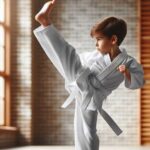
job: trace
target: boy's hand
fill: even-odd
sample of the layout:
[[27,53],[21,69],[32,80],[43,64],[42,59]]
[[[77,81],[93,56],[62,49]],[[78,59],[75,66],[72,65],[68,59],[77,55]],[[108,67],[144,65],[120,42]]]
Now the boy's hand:
[[119,71],[122,73],[123,73],[124,76],[130,81],[131,81],[131,76],[129,71],[126,67],[125,65],[118,65],[120,66],[116,69]]
[[126,66],[124,65],[118,65],[120,66],[116,69],[122,73],[125,73],[126,69]]

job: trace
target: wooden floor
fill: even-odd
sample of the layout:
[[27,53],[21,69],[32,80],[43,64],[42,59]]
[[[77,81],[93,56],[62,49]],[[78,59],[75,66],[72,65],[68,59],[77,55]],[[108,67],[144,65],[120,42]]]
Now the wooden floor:
[[[4,149],[2,150],[75,150],[73,146],[25,146],[23,147],[18,147],[14,148]],[[130,147],[132,146],[124,147],[119,147],[115,146],[111,147],[102,146],[101,145],[100,150],[150,150],[150,146],[134,146]]]

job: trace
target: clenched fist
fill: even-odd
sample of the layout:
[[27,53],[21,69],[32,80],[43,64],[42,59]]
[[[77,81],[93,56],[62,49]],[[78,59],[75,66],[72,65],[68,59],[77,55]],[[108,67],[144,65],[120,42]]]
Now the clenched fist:
[[118,71],[121,71],[119,72],[124,73],[128,70],[127,69],[125,65],[119,65],[118,69],[117,67]]
[[130,81],[131,81],[131,76],[129,71],[125,65],[118,65],[120,66],[116,69],[119,71],[122,73],[123,73],[124,76]]

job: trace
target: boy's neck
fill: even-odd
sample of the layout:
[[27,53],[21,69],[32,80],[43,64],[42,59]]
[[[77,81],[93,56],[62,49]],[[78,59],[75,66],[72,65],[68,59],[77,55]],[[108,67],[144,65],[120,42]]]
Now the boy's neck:
[[117,55],[121,53],[120,49],[118,48],[120,47],[116,47],[115,51],[114,52],[113,54],[110,50],[109,55],[112,62],[113,60]]

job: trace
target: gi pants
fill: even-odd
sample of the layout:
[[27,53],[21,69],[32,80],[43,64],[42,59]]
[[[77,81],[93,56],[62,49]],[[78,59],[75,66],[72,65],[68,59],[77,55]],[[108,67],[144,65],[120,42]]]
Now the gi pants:
[[81,109],[80,104],[80,103],[77,99],[75,102],[75,107],[74,124],[74,128],[75,138],[74,136],[75,142],[75,150],[99,150],[99,140],[98,136],[96,132],[97,132],[96,126],[97,122],[98,111],[97,110],[93,110],[87,109],[85,110]]
[[[97,110],[89,110],[91,109],[82,110],[80,106],[80,100],[76,100],[75,103],[74,125],[74,130],[75,150],[98,150],[99,148],[99,139],[97,134],[96,133],[97,116],[98,114]],[[59,37],[59,35],[55,30],[55,28],[53,32],[53,26],[47,26],[49,27],[45,28],[40,27],[39,29],[35,29],[34,32],[35,35],[40,44],[48,56],[49,58],[64,78],[66,78],[64,74],[67,72],[71,72],[72,71],[72,75],[74,76],[71,76],[71,73],[68,73],[69,76],[70,74],[70,79],[72,78],[73,81],[75,75],[81,67],[79,60],[75,62],[79,63],[79,67],[73,65],[69,68],[69,66],[67,69],[67,65],[70,64],[70,65],[74,62],[70,62],[72,61],[72,59],[76,59],[75,56],[70,59],[68,58],[70,54],[66,54],[66,57],[62,58],[65,52],[68,53],[70,53],[71,49],[66,49],[66,51],[60,48],[60,53],[58,51],[57,55],[58,53],[57,59],[60,59],[60,63],[61,61],[62,63],[58,64],[58,62],[54,53],[56,46],[59,50],[59,43],[62,47],[63,43],[62,41],[63,41],[62,37]],[[65,60],[68,59],[67,63],[64,62],[64,65],[63,62],[63,61],[67,61]],[[54,38],[53,38],[55,35],[56,33],[56,37]],[[69,70],[71,67],[71,71]],[[61,56],[58,55],[60,55],[61,52]],[[65,70],[62,69],[66,68],[65,69]],[[51,29],[51,33],[50,31]],[[57,37],[58,35],[58,39]],[[52,42],[52,46],[51,44]]]

